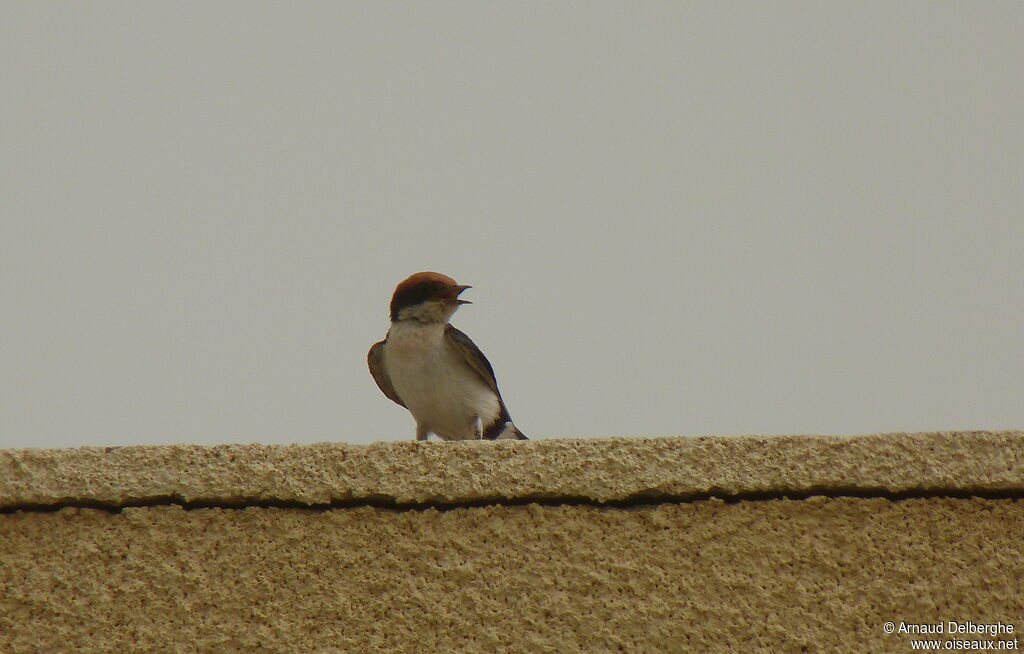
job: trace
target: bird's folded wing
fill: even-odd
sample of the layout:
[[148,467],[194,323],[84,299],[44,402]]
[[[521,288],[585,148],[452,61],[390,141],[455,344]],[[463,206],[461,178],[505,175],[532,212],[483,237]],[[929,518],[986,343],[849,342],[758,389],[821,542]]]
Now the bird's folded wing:
[[498,397],[500,403],[500,394],[493,369],[486,357],[467,335],[448,323],[445,329],[444,335],[457,352],[459,352],[468,365],[473,369]]
[[381,391],[391,400],[404,407],[406,406],[396,392],[384,367],[383,357],[384,355],[384,340],[374,344],[369,351],[367,358],[368,366],[371,374]]

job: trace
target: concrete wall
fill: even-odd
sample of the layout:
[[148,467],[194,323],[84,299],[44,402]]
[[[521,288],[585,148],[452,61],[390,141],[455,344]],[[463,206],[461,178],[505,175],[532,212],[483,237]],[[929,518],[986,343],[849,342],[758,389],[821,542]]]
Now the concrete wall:
[[573,652],[911,652],[911,635],[885,632],[885,623],[999,624],[1000,635],[958,634],[955,639],[1012,642],[1024,627],[1024,436],[1024,432],[974,432],[844,437],[730,437],[349,445],[89,448],[0,452],[0,651],[434,652],[459,651]]

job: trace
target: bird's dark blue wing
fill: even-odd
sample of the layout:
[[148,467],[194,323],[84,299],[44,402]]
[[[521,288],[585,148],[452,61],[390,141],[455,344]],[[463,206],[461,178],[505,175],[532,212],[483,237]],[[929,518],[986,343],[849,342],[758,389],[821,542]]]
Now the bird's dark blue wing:
[[[462,356],[466,362],[494,392],[499,402],[500,413],[497,419],[489,425],[485,426],[484,438],[491,439],[498,438],[504,429],[507,423],[511,423],[511,418],[499,392],[494,372],[490,363],[482,352],[465,333],[448,324],[445,329],[445,336],[449,342]],[[526,436],[515,428],[515,432],[520,439],[527,440]]]
[[381,341],[374,344],[369,351],[367,358],[368,365],[371,375],[382,392],[391,400],[404,407],[406,406],[396,392],[386,371],[383,362],[385,341]]
[[496,394],[500,397],[494,372],[490,363],[482,352],[465,333],[448,324],[445,329],[445,336],[454,347],[463,357],[466,362]]

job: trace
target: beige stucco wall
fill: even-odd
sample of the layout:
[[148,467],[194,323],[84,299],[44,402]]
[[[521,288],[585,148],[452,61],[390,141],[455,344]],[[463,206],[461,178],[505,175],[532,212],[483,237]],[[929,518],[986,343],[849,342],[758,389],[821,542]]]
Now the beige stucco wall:
[[0,588],[0,651],[224,651],[315,652],[353,651],[910,652],[910,636],[884,632],[884,623],[1009,623],[1017,632],[995,638],[1010,641],[1024,629],[1024,482],[1024,432],[974,432],[850,437],[749,437],[565,440],[491,443],[391,443],[375,445],[152,447],[0,451]]

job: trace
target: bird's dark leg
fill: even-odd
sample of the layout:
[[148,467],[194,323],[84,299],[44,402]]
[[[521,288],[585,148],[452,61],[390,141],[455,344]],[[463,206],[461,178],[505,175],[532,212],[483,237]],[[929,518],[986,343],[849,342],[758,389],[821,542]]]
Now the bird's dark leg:
[[416,441],[427,441],[429,437],[429,430],[420,425],[417,425],[416,432]]

